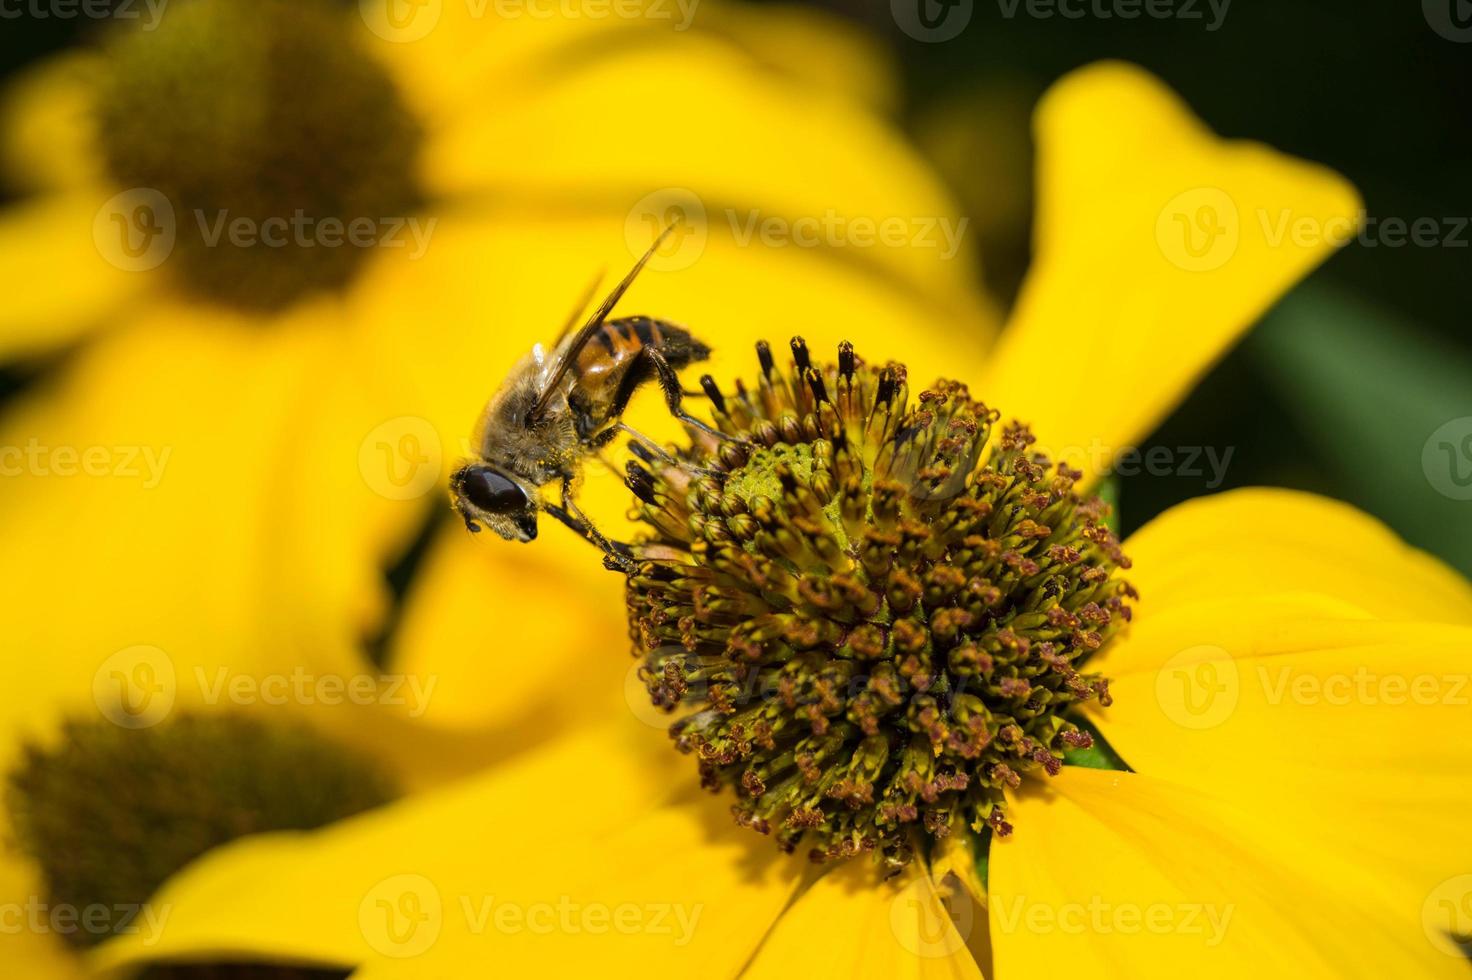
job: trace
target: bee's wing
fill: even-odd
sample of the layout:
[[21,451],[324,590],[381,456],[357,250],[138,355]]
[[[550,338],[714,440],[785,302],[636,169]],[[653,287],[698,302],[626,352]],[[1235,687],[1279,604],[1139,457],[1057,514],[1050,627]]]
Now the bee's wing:
[[585,346],[600,329],[615,306],[665,239],[677,225],[676,220],[666,227],[628,273],[609,294],[576,334],[559,342],[554,352],[554,362],[549,370],[531,414],[534,419],[543,415],[560,383]]
[[564,341],[568,338],[582,313],[586,309],[593,298],[606,270],[606,267],[593,277],[590,281],[558,333],[553,345],[554,351],[561,347]]

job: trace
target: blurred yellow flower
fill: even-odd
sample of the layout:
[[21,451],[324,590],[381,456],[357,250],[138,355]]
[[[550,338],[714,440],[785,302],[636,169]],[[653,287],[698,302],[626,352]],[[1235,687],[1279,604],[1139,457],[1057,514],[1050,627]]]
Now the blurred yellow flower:
[[[620,704],[617,659],[586,657],[623,630],[615,579],[590,568],[582,544],[552,535],[536,549],[476,547],[442,523],[444,480],[481,402],[513,360],[557,328],[593,273],[626,269],[673,207],[685,211],[690,231],[644,275],[628,302],[693,324],[721,350],[828,322],[827,335],[912,335],[940,367],[950,337],[979,352],[995,321],[971,283],[975,257],[958,230],[953,202],[879,112],[893,102],[887,66],[869,41],[815,13],[702,3],[691,20],[668,2],[620,4],[616,16],[586,16],[576,4],[555,18],[480,4],[434,4],[434,20],[387,30],[370,3],[349,11],[313,3],[197,1],[169,5],[156,27],[39,65],[6,93],[0,155],[22,199],[0,214],[0,358],[58,366],[12,403],[0,426],[0,520],[10,621],[0,767],[11,768],[22,738],[53,739],[62,718],[138,709],[144,721],[204,707],[296,713],[375,754],[414,788],[518,752],[582,711],[548,691],[553,680]],[[53,976],[72,967],[51,934],[6,936],[7,960]],[[39,893],[33,869],[7,855],[0,862],[0,901]],[[398,602],[388,573],[411,563],[417,574]],[[617,482],[592,480],[589,497],[608,499]]]
[[[1064,767],[1053,780],[1026,783],[1008,802],[1016,833],[991,845],[985,882],[962,834],[880,885],[866,861],[819,869],[758,849],[726,812],[729,801],[700,794],[651,727],[580,700],[580,727],[522,759],[310,835],[265,835],[219,849],[176,878],[156,899],[177,911],[157,947],[124,937],[99,951],[99,967],[223,956],[357,968],[356,977],[456,977],[496,971],[583,969],[613,976],[1032,976],[1042,972],[1114,977],[1283,975],[1460,976],[1464,967],[1439,902],[1464,899],[1470,853],[1459,828],[1472,798],[1463,770],[1471,717],[1455,697],[1327,696],[1343,677],[1464,679],[1472,631],[1472,586],[1349,507],[1295,492],[1247,489],[1197,501],[1164,514],[1124,543],[1141,597],[1133,624],[1088,666],[1113,679],[1114,706],[1089,716],[1132,771]],[[1322,227],[1355,214],[1356,195],[1339,177],[1256,146],[1218,141],[1154,80],[1125,65],[1098,65],[1063,80],[1046,99],[1036,121],[1041,163],[1036,259],[1023,298],[975,390],[1008,416],[1029,420],[1054,458],[1073,461],[1091,478],[1160,420],[1196,377],[1275,297],[1327,255],[1332,243],[1275,240],[1257,218],[1285,210]],[[867,339],[861,349],[924,359],[923,339],[899,334],[887,345]],[[548,678],[554,701],[575,698],[563,678]],[[956,362],[943,374],[968,377],[955,341]]]

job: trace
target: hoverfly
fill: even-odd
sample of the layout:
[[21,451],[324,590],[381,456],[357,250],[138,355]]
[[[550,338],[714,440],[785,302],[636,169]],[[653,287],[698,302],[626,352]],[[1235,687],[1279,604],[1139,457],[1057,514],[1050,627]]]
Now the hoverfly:
[[[539,343],[512,370],[484,409],[474,441],[474,458],[460,466],[450,477],[452,504],[472,533],[485,525],[507,540],[529,542],[538,535],[538,512],[544,510],[603,551],[608,566],[626,570],[631,566],[625,549],[606,538],[578,508],[572,493],[582,463],[623,432],[662,454],[653,443],[620,420],[633,394],[648,381],[658,381],[673,417],[720,440],[726,437],[684,411],[677,370],[708,357],[711,349],[674,323],[641,315],[609,320],[612,310],[675,225],[669,225],[578,331],[565,326],[549,357]],[[560,503],[542,500],[539,492],[555,483],[560,485]]]

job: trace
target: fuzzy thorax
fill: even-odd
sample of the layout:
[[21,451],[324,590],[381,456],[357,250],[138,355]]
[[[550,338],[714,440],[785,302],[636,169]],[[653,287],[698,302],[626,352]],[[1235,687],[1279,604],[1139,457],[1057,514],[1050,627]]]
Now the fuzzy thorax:
[[1065,751],[1091,744],[1075,710],[1085,702],[1109,703],[1107,680],[1081,668],[1129,616],[1131,589],[1115,572],[1130,566],[1106,522],[1108,505],[1076,490],[1081,475],[1034,452],[1028,429],[1014,422],[997,431],[999,416],[956,382],[942,381],[912,399],[903,365],[869,366],[845,343],[834,365],[813,364],[802,341],[794,340],[792,366],[782,371],[764,344],[756,383],[726,394],[704,379],[723,443],[705,437],[671,457],[629,466],[644,536],[633,548],[638,562],[626,585],[631,628],[651,699],[676,717],[670,731],[679,749],[695,756],[705,786],[735,791],[735,818],[792,850],[806,840],[816,861],[874,851],[893,869],[910,860],[916,842],[964,825],[979,833],[1009,834],[1004,793],[1033,773],[1057,773]]

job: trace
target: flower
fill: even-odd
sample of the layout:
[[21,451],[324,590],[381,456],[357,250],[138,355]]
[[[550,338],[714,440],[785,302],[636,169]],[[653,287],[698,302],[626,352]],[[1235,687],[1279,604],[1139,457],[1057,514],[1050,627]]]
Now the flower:
[[[29,369],[55,361],[0,420],[1,509],[10,627],[0,766],[12,768],[25,741],[55,742],[67,717],[106,715],[121,695],[160,694],[146,709],[166,716],[220,707],[294,716],[358,747],[415,789],[513,755],[559,729],[563,715],[546,687],[620,624],[618,597],[575,542],[551,535],[534,550],[478,547],[444,522],[443,479],[478,409],[508,365],[555,331],[594,272],[625,268],[653,237],[645,223],[672,201],[708,219],[642,276],[628,300],[702,325],[702,335],[723,348],[754,336],[753,314],[772,324],[816,319],[838,295],[864,335],[901,323],[918,335],[990,334],[990,314],[971,285],[967,243],[954,256],[886,244],[765,249],[739,237],[748,215],[789,225],[807,217],[940,219],[955,211],[939,184],[880,115],[887,73],[870,44],[817,16],[704,4],[687,31],[663,18],[670,4],[620,5],[618,17],[502,15],[496,5],[444,4],[432,29],[418,38],[380,36],[354,10],[329,14],[316,4],[198,0],[169,6],[156,28],[48,62],[7,92],[2,156],[26,197],[0,215],[0,269],[13,300],[0,313],[0,355]],[[299,208],[304,219],[371,220],[401,243],[312,260],[288,221],[286,249],[229,244],[234,219],[274,236]],[[49,976],[75,968],[50,933],[7,936],[7,956]],[[35,869],[6,852],[0,862],[0,903],[40,894]],[[484,682],[504,649],[545,648],[513,681]],[[152,240],[164,200],[174,212],[175,249],[150,270]],[[520,610],[560,608],[569,594],[589,596],[577,615],[521,617]]]
[[[610,975],[956,975],[1239,976],[1248,971],[1316,975],[1460,975],[1456,921],[1445,914],[1465,897],[1470,854],[1458,829],[1472,792],[1464,777],[1466,651],[1472,642],[1472,586],[1353,509],[1309,494],[1255,488],[1216,495],[1170,510],[1122,543],[1139,596],[1132,621],[1085,663],[1110,681],[1112,705],[1072,715],[1091,724],[1129,769],[1068,764],[1005,793],[1010,834],[977,855],[971,833],[951,833],[885,883],[864,859],[817,866],[778,854],[729,818],[730,796],[702,793],[644,727],[586,706],[584,726],[511,764],[307,836],[259,836],[219,850],[176,878],[158,898],[179,910],[165,941],[152,950],[126,938],[100,950],[99,966],[226,955],[357,967],[359,977],[458,976],[486,969],[591,969]],[[1354,214],[1356,196],[1338,177],[1255,146],[1218,142],[1143,72],[1114,63],[1086,69],[1059,83],[1038,112],[1041,171],[1038,252],[1029,283],[986,373],[970,389],[1010,418],[1024,419],[1083,486],[1164,414],[1194,378],[1278,293],[1327,254],[1332,242],[1272,239],[1258,216],[1283,212],[1321,225]],[[632,480],[652,520],[666,507],[651,473]],[[818,598],[839,586],[817,569],[803,583]],[[649,609],[654,595],[635,580],[634,607]],[[1345,699],[1342,681],[1363,677],[1371,687]],[[1218,234],[1229,234],[1230,254],[1210,256]],[[306,913],[292,898],[309,889],[315,897]]]

